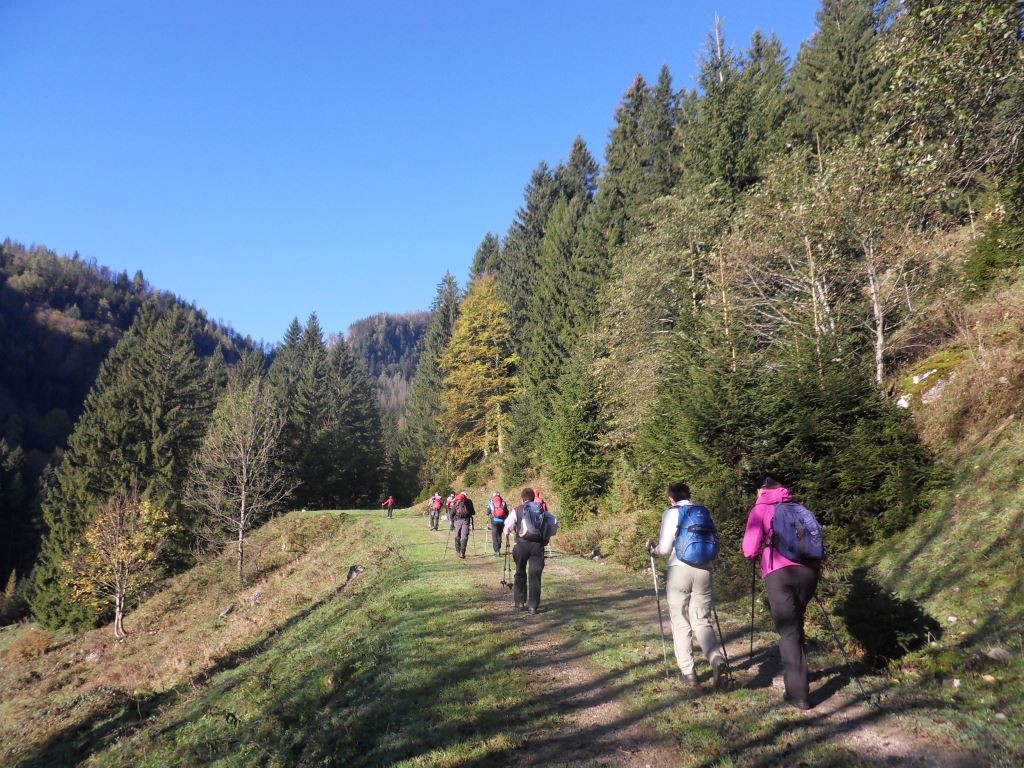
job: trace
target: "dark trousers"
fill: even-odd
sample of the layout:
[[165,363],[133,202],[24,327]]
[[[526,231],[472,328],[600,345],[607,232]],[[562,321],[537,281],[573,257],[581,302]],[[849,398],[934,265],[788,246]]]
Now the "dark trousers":
[[491,522],[491,535],[494,554],[500,554],[502,546],[503,523],[497,522],[499,523]]
[[814,596],[819,576],[818,571],[808,567],[796,565],[781,568],[767,575],[764,580],[774,622],[780,637],[779,646],[783,667],[786,694],[790,700],[807,700],[809,693],[805,653],[804,621],[806,606]]
[[393,505],[389,505],[386,507],[387,513],[387,517],[390,518],[393,516]]
[[513,548],[512,556],[516,566],[516,572],[514,582],[514,600],[516,605],[526,605],[535,610],[539,608],[541,589],[541,574],[544,567],[544,546],[538,542],[518,541]]
[[440,511],[437,509],[431,509],[429,515],[430,530],[438,530],[439,517]]
[[461,555],[465,554],[467,546],[470,529],[470,520],[468,519],[456,519],[454,523],[455,537],[455,544],[456,552]]

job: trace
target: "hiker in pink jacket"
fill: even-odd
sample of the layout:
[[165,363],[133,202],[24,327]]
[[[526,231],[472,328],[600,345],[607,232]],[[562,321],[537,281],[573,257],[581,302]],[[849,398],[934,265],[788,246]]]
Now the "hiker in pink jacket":
[[749,513],[743,542],[743,553],[749,560],[761,555],[761,571],[775,624],[780,636],[779,648],[783,666],[786,696],[785,700],[799,710],[810,709],[805,652],[804,621],[806,606],[814,596],[819,576],[818,569],[786,558],[772,546],[772,523],[777,504],[795,501],[789,491],[769,476],[762,482],[756,502]]

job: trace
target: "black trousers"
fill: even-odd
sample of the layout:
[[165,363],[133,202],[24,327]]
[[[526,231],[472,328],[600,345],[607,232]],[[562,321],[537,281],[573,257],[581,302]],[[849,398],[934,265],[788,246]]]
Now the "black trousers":
[[511,554],[516,565],[516,572],[514,582],[514,601],[516,605],[526,605],[535,610],[539,608],[541,589],[541,576],[544,566],[544,546],[538,542],[521,541],[516,543]]
[[393,505],[389,505],[386,507],[387,513],[387,517],[390,518],[393,516]]
[[804,620],[806,607],[815,594],[819,574],[817,570],[805,566],[795,565],[781,568],[767,575],[764,580],[774,622],[780,637],[779,646],[783,667],[786,694],[790,700],[807,700],[809,693],[805,652]]
[[500,554],[502,547],[502,536],[504,527],[502,523],[491,522],[491,534],[493,550],[496,554]]

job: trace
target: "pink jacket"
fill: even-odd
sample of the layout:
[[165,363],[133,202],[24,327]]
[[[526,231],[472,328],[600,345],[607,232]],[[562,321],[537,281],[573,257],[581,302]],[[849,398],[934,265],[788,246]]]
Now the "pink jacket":
[[769,546],[771,539],[771,528],[775,504],[793,500],[789,490],[784,488],[762,490],[748,516],[743,542],[743,555],[751,560],[761,551],[762,568],[762,577],[781,568],[800,564],[786,558]]

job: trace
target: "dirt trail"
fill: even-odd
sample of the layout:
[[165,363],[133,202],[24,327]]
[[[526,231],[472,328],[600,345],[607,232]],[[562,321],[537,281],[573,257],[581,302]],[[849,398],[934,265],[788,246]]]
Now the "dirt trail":
[[[658,735],[643,722],[643,716],[631,711],[621,700],[623,683],[586,660],[565,638],[559,627],[567,616],[543,609],[535,616],[513,610],[511,590],[501,585],[495,575],[500,573],[502,560],[491,553],[480,555],[478,550],[466,560],[478,584],[490,598],[488,608],[494,619],[511,628],[519,652],[526,661],[529,683],[538,698],[563,719],[555,733],[541,729],[526,735],[527,745],[508,757],[513,765],[574,766],[619,766],[655,768],[679,765],[679,756],[670,740]],[[550,564],[545,571],[545,577],[564,578],[572,574],[554,574]]]
[[[542,610],[535,616],[513,611],[511,592],[499,584],[502,560],[489,552],[483,556],[476,533],[466,564],[491,601],[488,608],[496,620],[512,628],[523,657],[528,660],[530,683],[544,702],[564,717],[564,726],[554,733],[540,731],[531,735],[539,748],[528,747],[509,757],[514,765],[559,765],[674,766],[699,757],[681,752],[673,740],[651,726],[659,712],[655,704],[638,713],[624,703],[631,689],[625,673],[602,669],[577,647],[573,625],[599,618],[636,626],[649,625],[652,645],[658,643],[657,615],[650,590],[640,589],[638,581],[614,572],[579,566],[572,557],[555,553],[546,561]],[[876,766],[932,766],[954,768],[983,765],[987,762],[948,743],[944,744],[918,734],[901,722],[898,710],[878,711],[854,697],[843,687],[848,681],[819,670],[812,686],[812,699],[818,703],[809,713],[793,715],[792,740],[803,744],[831,742],[855,755],[862,764]],[[723,629],[737,687],[771,688],[782,704],[781,670],[774,648],[774,634],[757,633],[753,662],[748,658],[749,638],[745,628],[723,616]],[[669,695],[674,704],[694,695],[681,687]],[[675,675],[675,665],[669,636],[669,661]],[[664,674],[660,664],[647,679]],[[782,752],[776,758],[789,765]],[[737,743],[741,755],[745,745]]]

